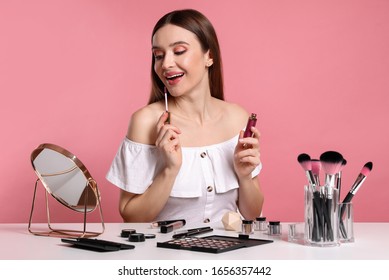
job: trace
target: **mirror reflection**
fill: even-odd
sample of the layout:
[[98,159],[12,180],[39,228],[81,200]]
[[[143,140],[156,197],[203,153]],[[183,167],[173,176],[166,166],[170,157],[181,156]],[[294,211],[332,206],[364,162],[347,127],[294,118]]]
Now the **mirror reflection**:
[[[54,144],[42,144],[31,153],[31,162],[34,170],[38,178],[36,181],[29,224],[29,231],[36,235],[60,237],[68,236],[77,237],[90,237],[100,235],[104,230],[104,225],[100,200],[100,196],[96,182],[79,159],[68,151]],[[83,219],[82,230],[68,229],[55,229],[51,226],[50,213],[48,198],[50,196],[70,209],[82,213]],[[45,189],[46,207],[48,227],[49,231],[36,231],[31,228],[38,184],[40,182]],[[98,207],[101,220],[102,231],[98,232],[86,231],[86,214],[96,209]]]
[[89,212],[94,210],[97,205],[97,194],[94,189],[95,184],[90,175],[76,157],[57,146],[46,144],[47,145],[42,145],[33,152],[32,157],[32,162],[34,169],[45,188],[53,197],[66,206],[73,210],[82,212],[85,211]]

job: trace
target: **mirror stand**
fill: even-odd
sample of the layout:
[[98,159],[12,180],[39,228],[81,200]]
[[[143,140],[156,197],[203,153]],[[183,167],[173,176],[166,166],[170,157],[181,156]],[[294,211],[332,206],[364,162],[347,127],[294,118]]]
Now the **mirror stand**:
[[100,195],[97,186],[96,182],[92,179],[88,179],[87,184],[85,187],[86,190],[91,189],[96,190],[96,197],[97,201],[96,205],[99,209],[99,211],[101,222],[101,231],[97,232],[91,231],[87,231],[86,221],[88,210],[88,195],[89,191],[85,191],[84,199],[84,203],[77,207],[83,207],[83,224],[82,229],[78,230],[70,229],[59,229],[53,228],[50,217],[49,197],[50,197],[48,190],[45,188],[45,205],[47,217],[47,223],[48,231],[32,231],[32,219],[34,210],[38,184],[41,181],[39,177],[35,182],[35,186],[33,195],[32,206],[29,220],[28,229],[29,232],[35,235],[42,236],[46,236],[64,238],[81,238],[96,237],[104,232],[105,228],[101,206],[100,199]]

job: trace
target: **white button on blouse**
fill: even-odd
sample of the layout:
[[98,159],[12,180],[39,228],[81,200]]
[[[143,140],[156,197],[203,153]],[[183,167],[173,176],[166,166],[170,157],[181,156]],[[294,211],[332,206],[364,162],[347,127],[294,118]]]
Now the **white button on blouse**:
[[[238,180],[233,167],[233,153],[238,140],[238,135],[231,139],[221,143],[202,147],[182,147],[182,166],[177,176],[168,200],[158,219],[166,219],[183,218],[192,223],[202,223],[206,221],[220,221],[226,211],[237,211],[238,187]],[[143,193],[151,184],[154,178],[164,166],[163,159],[156,146],[137,143],[125,138],[121,144],[108,172],[106,177],[111,183],[128,192],[139,194]],[[252,177],[257,176],[262,168],[261,164],[252,173]]]

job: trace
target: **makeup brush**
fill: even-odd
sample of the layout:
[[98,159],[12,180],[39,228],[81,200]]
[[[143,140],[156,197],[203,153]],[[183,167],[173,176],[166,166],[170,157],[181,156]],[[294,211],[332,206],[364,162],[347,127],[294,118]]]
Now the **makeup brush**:
[[324,188],[325,196],[325,202],[323,208],[325,207],[327,209],[323,209],[327,225],[328,234],[327,238],[332,241],[334,238],[334,234],[332,228],[332,223],[331,219],[332,207],[333,193],[335,186],[335,176],[341,169],[343,161],[343,156],[339,153],[335,151],[328,151],[321,154],[320,157],[321,165],[325,174],[325,184]]
[[166,124],[170,124],[170,113],[168,109],[168,104],[167,95],[167,91],[166,87],[164,87],[164,91],[165,103],[165,110],[168,114],[168,117],[166,121],[165,122]]
[[307,153],[303,153],[298,156],[297,160],[302,167],[306,173],[309,185],[312,191],[313,195],[313,226],[312,239],[315,241],[320,241],[322,234],[322,226],[324,223],[322,219],[322,211],[320,193],[316,189],[316,181],[314,176],[312,172],[312,163],[311,158]]
[[321,163],[319,159],[312,159],[311,162],[313,177],[314,175],[316,185],[319,186],[320,186],[320,179]]
[[[343,203],[349,203],[362,185],[365,180],[372,170],[373,164],[372,162],[367,162],[363,167],[360,172],[358,176],[352,186],[350,190],[342,202]],[[344,238],[346,238],[347,234],[345,230],[342,217],[343,217],[345,210],[346,205],[342,205],[340,212],[340,230]]]
[[322,153],[320,157],[321,165],[325,174],[325,184],[331,186],[331,187],[335,187],[335,175],[341,170],[344,158],[341,154],[335,151],[329,151]]
[[343,203],[347,203],[351,201],[354,196],[362,185],[365,180],[371,171],[373,166],[373,163],[371,162],[367,162],[363,167],[360,172],[357,178],[352,186],[350,190],[343,201]]
[[338,202],[340,202],[341,192],[341,186],[342,172],[347,163],[347,160],[345,159],[344,158],[340,169],[338,173],[337,173],[335,178],[336,182],[336,187],[338,191]]
[[312,172],[312,165],[311,158],[308,154],[304,153],[303,153],[299,155],[297,159],[300,164],[306,173],[307,178],[310,186],[314,190],[316,185],[315,183],[315,179]]

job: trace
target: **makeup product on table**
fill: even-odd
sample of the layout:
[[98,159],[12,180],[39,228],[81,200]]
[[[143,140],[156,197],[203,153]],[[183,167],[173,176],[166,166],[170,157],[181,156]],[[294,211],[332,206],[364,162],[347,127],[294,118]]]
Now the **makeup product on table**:
[[130,234],[136,233],[136,230],[134,229],[123,229],[121,232],[121,237],[123,237],[128,238]]
[[259,231],[266,231],[267,229],[266,217],[257,217],[255,221],[254,228],[254,230]]
[[253,234],[254,232],[254,225],[252,220],[242,220],[242,231],[241,229],[242,234],[249,235],[249,234]]
[[101,252],[110,251],[115,251],[129,249],[134,249],[135,247],[136,246],[111,241],[99,239],[83,238],[79,238],[75,239],[61,239],[62,242],[71,244],[78,248],[84,249]]
[[242,221],[241,220],[240,214],[235,211],[229,211],[225,213],[222,218],[222,222],[225,230],[228,231],[239,231],[241,228]]
[[244,137],[252,137],[253,135],[252,130],[251,132],[251,127],[255,127],[256,125],[257,119],[257,115],[254,113],[252,113],[249,118],[244,132]]
[[272,236],[277,236],[281,235],[281,226],[280,221],[269,221],[268,230],[268,234]]
[[196,228],[185,230],[175,232],[172,238],[176,239],[181,238],[202,234],[213,231],[214,230],[210,227],[202,227],[200,228]]
[[200,238],[198,237],[189,237],[185,238],[175,239],[165,242],[157,242],[157,247],[173,249],[179,249],[195,251],[210,253],[220,253],[229,251],[241,248],[254,246],[266,244],[273,242],[272,240],[254,239],[247,239],[247,235],[243,238],[230,237],[226,236],[208,236]]
[[174,220],[170,220],[156,221],[152,222],[151,225],[152,228],[156,228],[161,226],[170,224],[174,222],[181,221],[182,221],[184,225],[186,224],[186,220],[184,219],[172,219]]
[[163,233],[167,233],[171,232],[176,229],[178,229],[184,226],[186,224],[182,221],[177,221],[166,225],[162,225],[160,229],[160,232]]
[[142,233],[134,233],[129,235],[129,241],[132,242],[144,242],[145,240],[145,235]]

